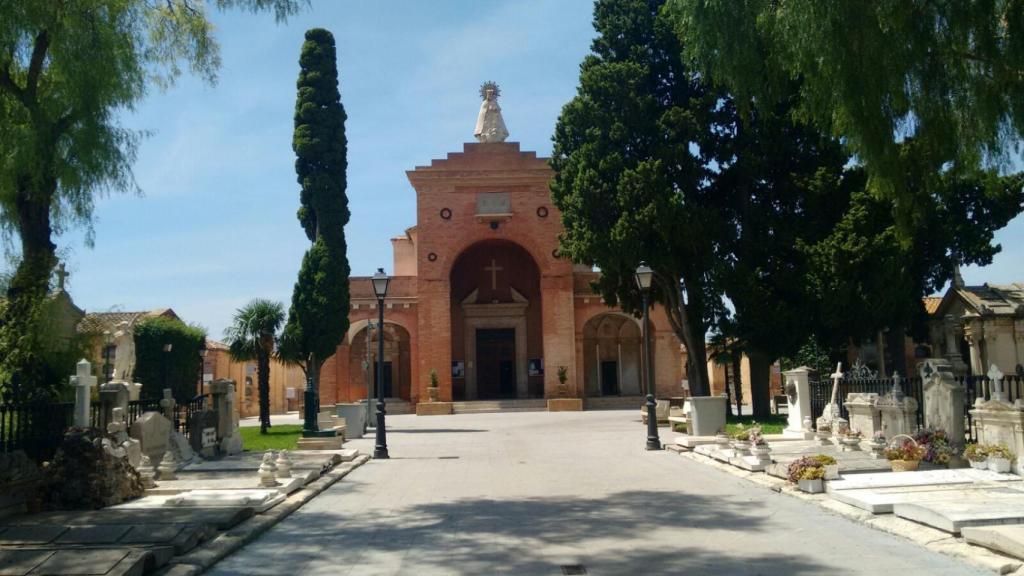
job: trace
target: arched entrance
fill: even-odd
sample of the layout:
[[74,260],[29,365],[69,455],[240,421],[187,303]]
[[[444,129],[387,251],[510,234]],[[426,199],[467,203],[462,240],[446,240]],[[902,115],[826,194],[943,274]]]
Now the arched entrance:
[[583,367],[585,395],[589,397],[622,395],[626,396],[639,395],[641,391],[641,353],[642,347],[640,326],[637,320],[622,314],[606,313],[595,316],[586,322],[583,329]]
[[[388,398],[400,398],[409,402],[411,393],[411,371],[410,334],[403,326],[385,321],[384,332],[384,350],[383,363],[384,371],[383,388],[384,396]],[[349,384],[354,398],[365,398],[367,389],[367,380],[371,383],[372,395],[376,396],[376,385],[378,342],[378,332],[375,321],[372,329],[368,330],[368,324],[364,321],[361,326],[354,326],[355,330],[350,330],[349,355]]]
[[510,241],[494,240],[474,244],[461,253],[455,261],[450,272],[453,397],[462,400],[543,397],[543,355],[541,312],[540,272],[536,262],[524,248]]

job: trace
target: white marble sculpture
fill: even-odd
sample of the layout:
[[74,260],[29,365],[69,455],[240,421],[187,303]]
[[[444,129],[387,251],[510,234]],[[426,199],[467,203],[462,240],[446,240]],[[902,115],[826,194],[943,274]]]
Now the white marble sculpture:
[[480,89],[480,94],[483,99],[480,108],[474,134],[477,140],[482,143],[504,142],[509,134],[502,117],[501,110],[497,100],[501,92],[496,83],[490,81],[483,84]]
[[114,343],[116,347],[114,355],[114,371],[115,379],[119,381],[130,382],[133,375],[135,360],[135,351],[134,336],[127,321],[121,321],[117,327],[117,331],[113,333]]

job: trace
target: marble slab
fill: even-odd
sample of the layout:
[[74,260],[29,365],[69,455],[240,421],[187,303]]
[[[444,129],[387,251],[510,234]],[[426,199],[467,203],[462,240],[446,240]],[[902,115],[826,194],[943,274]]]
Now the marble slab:
[[943,500],[930,502],[898,503],[893,505],[893,512],[896,516],[917,522],[957,535],[965,527],[1024,523],[1024,495],[1016,500],[1001,498],[996,506],[993,502],[968,502],[952,500]]
[[853,474],[840,479],[826,482],[826,491],[916,486],[955,484],[970,484],[978,482],[1020,482],[1022,477],[1011,474],[1001,474],[985,470],[968,469],[940,469],[909,472],[889,472]]
[[[215,507],[250,506],[258,514],[270,509],[285,499],[285,495],[273,489],[253,489],[249,490],[195,490],[167,497],[162,504],[166,507]],[[157,496],[152,498],[161,498]]]
[[[51,540],[61,533],[69,526],[108,524],[123,525],[141,525],[154,526],[186,523],[212,527],[221,530],[227,530],[254,515],[251,507],[199,508],[180,510],[147,507],[125,507],[146,498],[142,498],[125,504],[93,511],[69,511],[47,512],[17,517],[4,518],[2,523],[9,526],[1,535],[5,535],[16,527],[44,526],[51,531]],[[51,528],[57,525],[60,529]]]
[[754,456],[740,456],[740,457],[729,458],[729,463],[732,465],[748,471],[757,472],[764,471],[767,466],[771,464],[771,460],[763,460]]
[[[158,482],[156,487],[146,490],[146,495],[171,495],[196,490],[237,490],[266,488],[261,486],[258,478],[255,473],[249,474],[239,473],[231,476],[216,478],[192,478],[188,476],[181,476],[176,480]],[[287,495],[299,489],[307,483],[307,474],[298,477],[278,479],[279,487],[269,488]]]
[[1018,524],[1006,525],[984,526],[963,527],[961,533],[965,541],[969,543],[991,549],[1019,559],[1024,559],[1024,525]]
[[896,503],[914,503],[947,500],[954,500],[968,502],[995,502],[1003,499],[1016,500],[1024,498],[1024,491],[995,484],[953,484],[951,485],[933,485],[917,487],[906,487],[867,489],[841,490],[830,492],[829,495],[836,500],[876,514],[891,514]]

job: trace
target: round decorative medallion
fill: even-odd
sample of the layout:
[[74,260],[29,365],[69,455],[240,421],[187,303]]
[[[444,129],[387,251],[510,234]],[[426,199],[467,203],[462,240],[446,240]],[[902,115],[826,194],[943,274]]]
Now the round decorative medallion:
[[548,211],[547,207],[543,206],[541,206],[537,208],[536,212],[537,216],[541,218],[545,218],[547,217],[549,212]]
[[427,257],[429,261],[433,262],[437,260],[438,257],[436,253],[432,252],[430,253],[429,253]]
[[447,220],[451,219],[452,215],[452,211],[448,208],[442,208],[440,212],[440,215],[442,219]]

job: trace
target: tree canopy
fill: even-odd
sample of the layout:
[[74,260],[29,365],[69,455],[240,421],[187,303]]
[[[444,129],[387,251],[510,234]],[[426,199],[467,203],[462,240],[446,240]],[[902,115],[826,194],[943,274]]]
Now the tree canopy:
[[152,87],[171,86],[183,65],[207,81],[214,82],[220,59],[207,8],[224,9],[239,7],[255,12],[271,9],[279,20],[297,11],[303,0],[68,0],[60,2],[34,1],[0,3],[0,138],[5,144],[0,159],[0,226],[7,235],[18,236],[21,260],[8,288],[9,303],[1,319],[0,344],[8,371],[31,374],[36,358],[25,336],[39,327],[35,308],[46,294],[47,283],[56,261],[53,236],[75,225],[85,226],[89,240],[96,196],[111,192],[139,191],[130,172],[142,134],[122,127],[120,114],[135,107]]
[[868,172],[869,186],[876,195],[894,199],[901,238],[905,240],[922,211],[932,209],[913,198],[899,145],[910,137],[932,161],[970,171],[985,165],[1006,169],[1018,151],[1024,126],[1024,1],[966,2],[881,1],[859,2],[808,0],[770,1],[670,0],[667,10],[682,39],[686,56],[743,102],[777,102],[790,96],[792,83],[797,81],[800,94],[793,115],[842,140]]

